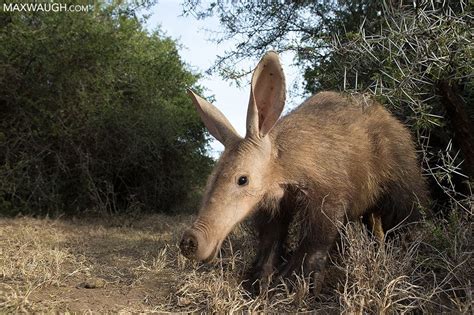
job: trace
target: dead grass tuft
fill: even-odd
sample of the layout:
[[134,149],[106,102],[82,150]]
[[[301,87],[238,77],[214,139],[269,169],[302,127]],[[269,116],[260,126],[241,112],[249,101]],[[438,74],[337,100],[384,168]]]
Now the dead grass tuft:
[[58,286],[69,277],[85,269],[81,259],[71,254],[68,248],[59,248],[58,245],[64,242],[64,236],[53,220],[37,220],[33,225],[31,219],[23,218],[24,219],[5,220],[0,223],[0,278],[2,279],[0,287],[0,309],[4,309],[10,312],[23,312],[36,310],[35,304],[30,301],[31,294],[40,287],[49,286]]
[[[250,296],[242,287],[240,282],[254,255],[255,241],[248,229],[238,228],[224,245],[220,257],[215,263],[207,265],[191,262],[180,255],[177,245],[181,234],[192,218],[159,216],[155,215],[130,220],[126,219],[80,221],[42,220],[28,218],[0,219],[0,312],[29,312],[104,311],[147,312],[285,312],[370,313],[442,312],[467,313],[472,312],[472,227],[471,219],[454,216],[444,221],[428,221],[410,229],[400,237],[395,237],[380,245],[369,234],[362,225],[353,223],[342,228],[342,239],[332,254],[321,296],[315,298],[309,292],[309,281],[302,277],[296,277],[294,283],[282,282],[259,296]],[[81,285],[98,282],[102,285]]]
[[394,313],[407,312],[420,308],[423,304],[423,298],[426,294],[419,285],[416,285],[410,275],[413,271],[412,266],[417,248],[411,245],[407,250],[391,241],[386,244],[380,244],[366,233],[361,225],[351,223],[345,229],[343,235],[343,242],[351,246],[342,246],[339,268],[344,272],[344,280],[340,287],[340,300],[343,311],[348,313],[365,312],[384,314],[389,311]]

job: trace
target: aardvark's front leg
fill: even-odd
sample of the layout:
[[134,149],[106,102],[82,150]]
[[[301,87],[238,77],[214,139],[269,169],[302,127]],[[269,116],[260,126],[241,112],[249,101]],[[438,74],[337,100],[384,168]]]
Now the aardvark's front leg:
[[320,293],[323,282],[328,253],[336,241],[338,234],[338,224],[343,222],[345,217],[343,208],[339,207],[332,207],[325,211],[321,209],[308,213],[306,225],[302,226],[302,236],[299,247],[295,251],[279,276],[284,279],[294,279],[296,275],[301,275],[312,281],[311,289],[316,296]]
[[267,289],[273,274],[282,262],[282,257],[284,254],[284,246],[288,232],[288,228],[291,218],[289,212],[281,210],[275,214],[271,214],[267,211],[260,209],[255,218],[255,223],[258,235],[259,244],[258,245],[257,255],[252,265],[246,274],[245,278],[244,287],[250,292],[257,294],[263,292]]

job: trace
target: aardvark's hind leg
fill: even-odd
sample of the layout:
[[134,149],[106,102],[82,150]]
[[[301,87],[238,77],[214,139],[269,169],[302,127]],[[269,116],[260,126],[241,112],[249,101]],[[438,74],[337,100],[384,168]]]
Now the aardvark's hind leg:
[[383,244],[385,235],[383,229],[382,224],[382,220],[380,214],[375,213],[371,213],[369,216],[369,222],[371,230],[372,233],[380,244]]

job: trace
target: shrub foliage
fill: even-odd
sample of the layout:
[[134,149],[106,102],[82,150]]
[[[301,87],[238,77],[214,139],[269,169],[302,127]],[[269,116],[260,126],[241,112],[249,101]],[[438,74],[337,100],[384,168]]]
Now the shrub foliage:
[[420,156],[425,173],[431,184],[432,197],[437,202],[436,209],[443,210],[456,208],[473,214],[472,180],[474,179],[474,110],[472,106],[474,98],[472,75],[474,67],[472,60],[474,49],[470,33],[471,29],[472,11],[462,5],[458,7],[437,5],[426,3],[420,7],[404,6],[399,9],[392,8],[385,11],[385,17],[381,22],[371,23],[367,20],[367,30],[363,24],[360,30],[333,37],[331,44],[331,61],[322,63],[319,67],[306,67],[307,89],[315,91],[320,87],[327,88],[331,86],[350,92],[366,92],[376,97],[411,128],[420,148]]
[[180,58],[174,41],[161,35],[159,31],[150,34],[143,29],[140,20],[135,17],[135,7],[104,6],[93,13],[0,13],[0,214],[68,212],[95,210],[115,212],[136,207],[156,211],[168,211],[183,206],[197,192],[211,165],[211,160],[205,154],[207,143],[205,132],[185,92],[185,88],[196,83],[198,77],[188,71]]

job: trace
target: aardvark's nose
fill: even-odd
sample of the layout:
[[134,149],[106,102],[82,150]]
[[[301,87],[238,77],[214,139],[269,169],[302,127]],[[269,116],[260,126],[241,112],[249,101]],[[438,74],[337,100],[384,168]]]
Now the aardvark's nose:
[[180,243],[180,248],[181,252],[185,257],[189,258],[193,258],[198,248],[198,240],[196,236],[192,231],[188,230],[184,234]]

